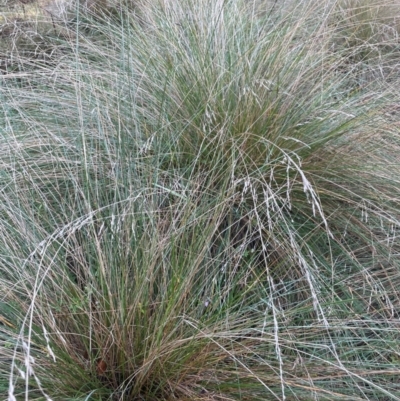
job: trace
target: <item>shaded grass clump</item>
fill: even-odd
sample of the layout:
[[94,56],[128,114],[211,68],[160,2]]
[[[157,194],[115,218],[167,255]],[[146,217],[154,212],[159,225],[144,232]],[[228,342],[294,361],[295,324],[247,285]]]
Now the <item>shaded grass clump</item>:
[[397,77],[398,61],[398,51],[400,43],[400,16],[397,2],[390,0],[370,0],[366,1],[350,0],[336,1],[334,12],[330,21],[331,25],[336,31],[333,46],[340,50],[344,56],[343,63],[341,67],[342,71],[352,70],[359,87],[375,81],[379,82],[378,87],[386,84],[395,85]]
[[55,51],[50,63],[20,59],[24,68],[3,77],[0,90],[2,132],[0,150],[1,175],[0,298],[0,393],[12,399],[202,400],[386,400],[399,398],[399,273],[398,134],[392,112],[398,99],[388,85],[369,82],[357,87],[355,70],[341,68],[348,50],[334,47],[338,29],[330,23],[337,17],[335,4],[264,5],[257,2],[188,0],[182,2],[138,3],[116,12],[78,13],[59,28],[64,34],[45,36]]

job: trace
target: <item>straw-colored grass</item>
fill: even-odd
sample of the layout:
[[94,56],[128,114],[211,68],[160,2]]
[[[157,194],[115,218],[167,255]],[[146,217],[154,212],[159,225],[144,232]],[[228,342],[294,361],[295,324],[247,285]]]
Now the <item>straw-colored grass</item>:
[[[376,14],[355,2],[274,2],[227,0],[139,1],[96,7],[73,6],[62,15],[40,18],[7,42],[1,56],[5,61],[0,83],[0,206],[0,394],[9,400],[225,400],[400,400],[399,272],[399,143],[396,36],[385,48],[357,27],[354,18],[372,21]],[[377,52],[362,53],[369,42]],[[390,4],[391,15],[400,10]]]

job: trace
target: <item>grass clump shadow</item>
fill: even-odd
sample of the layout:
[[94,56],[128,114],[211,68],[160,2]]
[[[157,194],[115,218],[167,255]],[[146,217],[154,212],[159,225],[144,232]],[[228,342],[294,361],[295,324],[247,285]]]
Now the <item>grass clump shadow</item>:
[[50,62],[20,60],[24,68],[2,77],[0,90],[2,131],[0,151],[1,172],[0,301],[0,393],[11,401],[21,399],[126,400],[386,400],[399,398],[399,351],[398,167],[398,124],[393,113],[398,98],[385,79],[356,84],[358,71],[341,69],[348,50],[335,47],[338,29],[331,24],[337,17],[335,4],[278,5],[237,1],[186,2],[139,2],[110,10],[78,10],[74,18],[56,22],[63,35],[47,34],[46,39],[55,51]]

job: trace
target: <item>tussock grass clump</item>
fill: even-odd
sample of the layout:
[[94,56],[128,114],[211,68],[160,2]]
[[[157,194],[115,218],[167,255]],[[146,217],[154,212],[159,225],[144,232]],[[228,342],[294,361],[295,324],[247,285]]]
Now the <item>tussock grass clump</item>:
[[357,70],[342,68],[347,49],[337,47],[336,4],[286,4],[284,8],[258,2],[189,0],[181,2],[144,2],[115,8],[119,12],[78,12],[61,26],[62,35],[49,34],[45,37],[54,47],[54,56],[48,64],[31,59],[22,72],[3,75],[0,88],[2,133],[0,148],[1,177],[0,274],[0,393],[9,399],[138,400],[382,400],[399,399],[399,253],[398,127],[393,110],[398,99],[388,85],[367,81],[357,86]]

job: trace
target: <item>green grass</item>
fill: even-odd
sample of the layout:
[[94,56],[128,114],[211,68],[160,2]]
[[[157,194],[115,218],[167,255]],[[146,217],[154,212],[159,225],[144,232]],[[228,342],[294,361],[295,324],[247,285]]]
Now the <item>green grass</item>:
[[283,3],[233,0],[215,1],[185,0],[181,2],[137,2],[70,11],[61,19],[38,21],[9,40],[9,47],[0,55],[8,62],[0,82],[0,183],[0,395],[11,400],[333,400],[400,400],[399,275],[399,156],[396,34],[382,46],[374,35],[355,29],[354,14],[374,28],[379,23],[371,3],[370,13],[354,12],[359,5],[330,2]]

